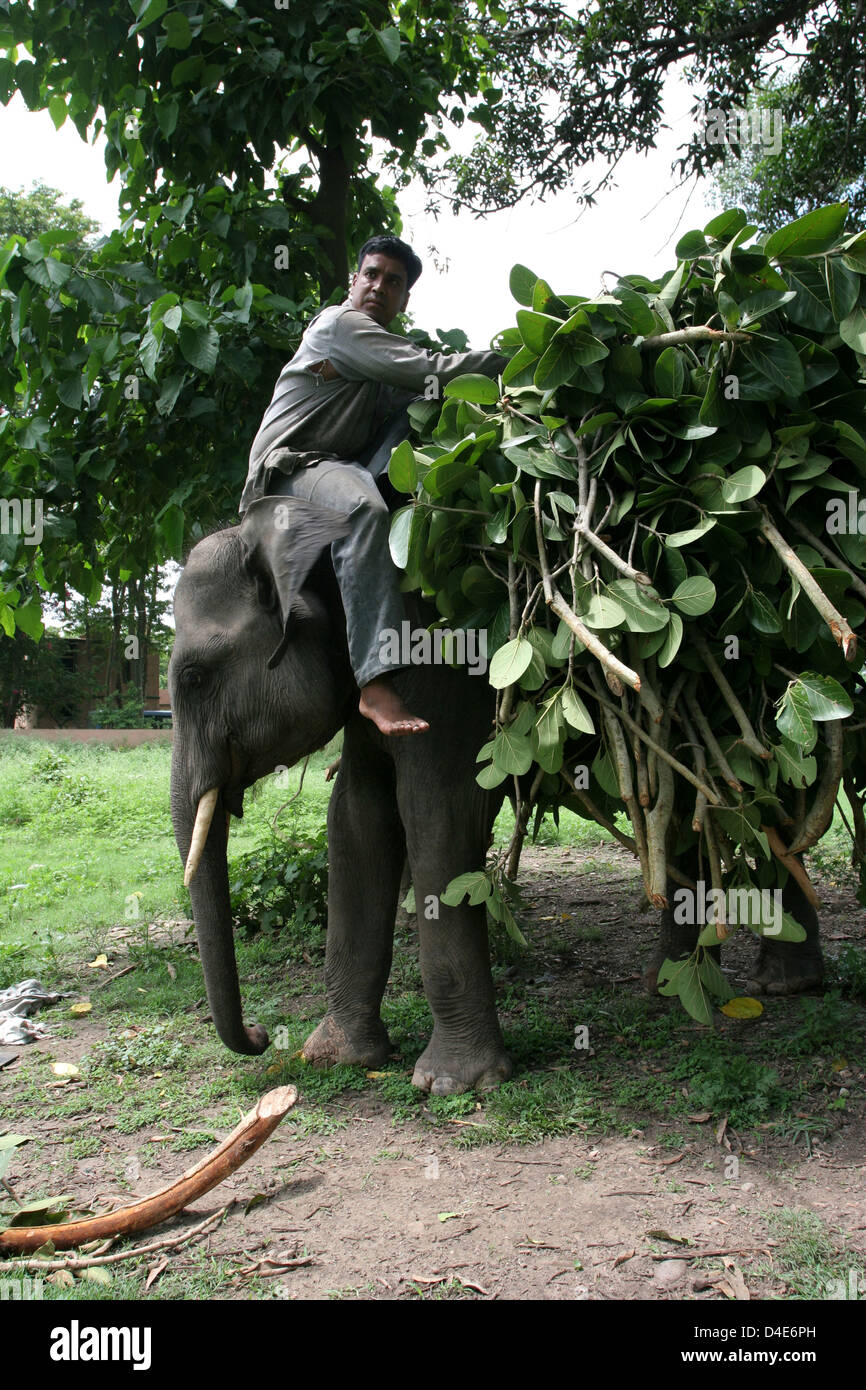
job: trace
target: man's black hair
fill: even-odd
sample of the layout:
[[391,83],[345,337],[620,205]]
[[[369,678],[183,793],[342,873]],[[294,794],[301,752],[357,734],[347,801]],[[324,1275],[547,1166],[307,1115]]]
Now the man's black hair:
[[422,273],[422,262],[411,247],[393,234],[373,236],[361,248],[358,259],[358,271],[360,271],[365,256],[369,254],[381,254],[400,261],[405,267],[407,274],[407,289],[411,289]]

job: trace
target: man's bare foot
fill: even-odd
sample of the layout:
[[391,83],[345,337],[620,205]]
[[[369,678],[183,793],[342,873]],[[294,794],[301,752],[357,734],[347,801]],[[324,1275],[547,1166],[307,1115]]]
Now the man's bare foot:
[[367,683],[362,689],[359,708],[362,715],[372,720],[383,735],[398,736],[426,732],[430,725],[424,720],[411,714],[406,708],[390,681],[389,677],[379,677]]

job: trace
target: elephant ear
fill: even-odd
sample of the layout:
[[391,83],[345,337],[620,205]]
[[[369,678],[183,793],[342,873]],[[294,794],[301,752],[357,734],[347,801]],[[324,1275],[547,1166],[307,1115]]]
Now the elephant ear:
[[348,518],[342,513],[291,497],[267,496],[253,502],[244,515],[239,529],[247,567],[256,576],[267,575],[276,597],[283,626],[283,638],[268,662],[268,668],[276,667],[284,654],[290,637],[292,604],[298,595],[314,563],[324,547],[349,532]]

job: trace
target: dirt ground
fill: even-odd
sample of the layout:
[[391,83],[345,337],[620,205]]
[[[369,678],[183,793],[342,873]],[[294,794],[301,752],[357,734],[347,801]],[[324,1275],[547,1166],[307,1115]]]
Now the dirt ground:
[[[781,1241],[769,1218],[784,1207],[814,1212],[848,1253],[866,1295],[866,1155],[863,1076],[852,1061],[847,1078],[851,1102],[828,1137],[794,1145],[761,1126],[744,1138],[701,1115],[634,1126],[630,1132],[576,1134],[539,1143],[459,1149],[452,1141],[457,1126],[485,1122],[483,1096],[472,1115],[433,1128],[421,1117],[393,1125],[391,1106],[367,1090],[330,1100],[329,1111],[347,1124],[330,1133],[301,1136],[293,1131],[291,1114],[249,1162],[170,1227],[173,1233],[236,1200],[223,1221],[205,1239],[211,1255],[231,1258],[232,1269],[216,1297],[249,1298],[251,1274],[265,1276],[253,1296],[303,1300],[333,1297],[390,1300],[417,1298],[559,1300],[719,1300],[795,1296],[775,1260]],[[596,858],[572,848],[527,849],[521,876],[532,926],[532,950],[511,970],[543,995],[569,991],[578,1022],[580,990],[604,984],[614,993],[638,994],[643,989],[635,962],[651,952],[656,923],[650,910],[640,911],[637,873],[627,854],[605,844]],[[106,1125],[110,1163],[102,1156],[80,1159],[66,1182],[78,1203],[132,1200],[129,1192],[111,1188],[110,1173],[123,1173],[137,1197],[159,1188],[205,1155],[164,1152],[159,1166],[143,1166],[137,1154],[159,1128],[124,1135]],[[864,916],[850,893],[821,882],[823,947],[831,954],[843,940],[865,940]],[[42,1182],[55,1153],[76,1119],[51,1119],[40,1125]],[[745,977],[755,942],[734,940],[723,959],[735,985]],[[62,1053],[73,1062],[107,1034],[104,1026],[86,1021]],[[14,1111],[15,1072],[22,1060],[0,1073],[0,1098],[6,1121]],[[196,1246],[167,1252],[172,1271],[183,1270]],[[568,1058],[568,1066],[594,1066],[592,1051]],[[27,1177],[27,1145],[16,1171]],[[56,1043],[47,1040],[33,1047],[56,1052]]]

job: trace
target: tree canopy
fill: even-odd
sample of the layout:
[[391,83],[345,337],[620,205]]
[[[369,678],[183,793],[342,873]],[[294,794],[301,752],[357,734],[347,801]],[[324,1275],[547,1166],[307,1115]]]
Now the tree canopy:
[[[793,83],[819,117],[830,93],[840,120],[839,151],[853,160],[861,134],[863,36],[854,3],[825,6],[716,0],[696,10],[681,0],[655,0],[639,11],[619,0],[597,0],[576,14],[554,0],[371,0],[100,0],[0,0],[0,101],[19,90],[30,110],[47,109],[57,128],[70,119],[85,140],[104,133],[107,172],[118,177],[123,226],[84,254],[78,224],[10,237],[0,249],[0,501],[42,500],[43,540],[29,546],[14,516],[0,535],[0,629],[40,633],[39,593],[70,588],[95,599],[105,579],[141,575],[234,515],[248,449],[277,376],[315,306],[344,288],[351,256],[370,234],[401,227],[395,198],[413,176],[458,207],[487,210],[572,185],[586,161],[650,146],[661,123],[661,87],[671,66],[687,58],[709,104],[741,101],[793,39],[805,50]],[[697,129],[683,167],[699,172],[723,156]],[[469,125],[479,137],[468,152],[449,149],[448,123]],[[574,196],[592,201],[596,189],[587,183]]]

